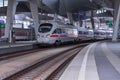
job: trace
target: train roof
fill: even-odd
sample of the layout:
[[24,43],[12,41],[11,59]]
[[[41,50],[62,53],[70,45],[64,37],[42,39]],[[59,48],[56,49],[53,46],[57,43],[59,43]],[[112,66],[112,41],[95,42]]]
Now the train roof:
[[95,30],[95,32],[104,32],[113,33],[113,31],[111,30],[105,30],[97,29],[99,30]]
[[54,24],[55,23],[60,24],[64,24],[64,23],[60,21],[50,20],[41,20],[41,24],[45,23],[49,23]]

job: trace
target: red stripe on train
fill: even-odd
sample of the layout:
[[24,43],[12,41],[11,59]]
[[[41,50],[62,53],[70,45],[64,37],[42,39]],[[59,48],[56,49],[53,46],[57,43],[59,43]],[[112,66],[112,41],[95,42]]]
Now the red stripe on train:
[[57,34],[53,34],[49,37],[58,37],[58,35]]

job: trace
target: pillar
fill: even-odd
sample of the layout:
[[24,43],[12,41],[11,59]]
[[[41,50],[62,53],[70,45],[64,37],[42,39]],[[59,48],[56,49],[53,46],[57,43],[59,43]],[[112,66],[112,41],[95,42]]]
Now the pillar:
[[1,28],[0,26],[0,28],[0,39],[2,35]]
[[57,21],[58,17],[58,16],[55,12],[54,16],[54,20]]
[[30,0],[29,3],[30,3],[30,7],[32,15],[33,21],[34,21],[35,29],[36,39],[37,37],[37,36],[39,25],[39,21],[40,23],[39,18],[39,14],[38,10],[37,1],[35,0]]
[[67,15],[69,20],[71,24],[74,24],[72,13],[69,13],[68,11]]
[[117,4],[115,8],[114,17],[114,25],[113,36],[112,41],[117,41],[118,33],[120,21],[120,2],[115,3]]
[[11,34],[10,30],[11,30],[13,25],[13,21],[15,17],[16,8],[17,4],[16,0],[8,0],[7,14],[6,24],[5,31],[5,36],[4,37],[9,39],[9,42],[11,42],[11,38],[10,34]]
[[83,22],[80,18],[79,23],[80,27],[82,27],[83,23]]
[[82,16],[79,12],[78,14],[79,24],[80,27],[82,27],[83,23],[82,18],[83,14]]
[[94,12],[92,11],[91,11],[91,24],[94,31],[95,29],[94,17],[93,19],[94,16]]
[[[95,31],[95,27],[94,16],[94,11],[92,9],[91,14],[91,18],[90,16],[91,20],[91,24],[93,29],[93,34]],[[95,40],[95,36],[94,34],[94,38]]]

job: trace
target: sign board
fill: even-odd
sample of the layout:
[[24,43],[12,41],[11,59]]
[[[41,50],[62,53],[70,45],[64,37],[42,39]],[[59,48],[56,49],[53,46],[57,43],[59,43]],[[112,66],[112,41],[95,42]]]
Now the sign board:
[[110,27],[114,26],[113,25],[113,23],[111,21],[107,21],[104,23]]
[[5,28],[5,24],[0,24],[0,28]]

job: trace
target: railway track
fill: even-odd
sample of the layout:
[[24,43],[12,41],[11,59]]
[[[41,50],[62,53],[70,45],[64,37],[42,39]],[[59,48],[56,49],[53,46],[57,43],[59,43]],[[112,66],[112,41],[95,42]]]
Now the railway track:
[[[22,52],[18,52],[14,53],[4,54],[0,55],[0,61],[5,60],[12,58],[26,55],[30,54],[41,51],[48,50],[48,48],[43,48],[39,49],[35,49],[27,51]],[[49,49],[50,49],[50,48],[49,47]]]
[[62,71],[69,63],[74,57],[82,48],[88,44],[88,43],[85,44],[83,44],[70,49],[68,49],[59,53],[56,54],[48,57],[44,59],[39,61],[36,63],[35,63],[32,65],[20,71],[16,72],[16,73],[5,78],[4,80],[55,80],[53,79],[58,80],[56,79],[55,79],[57,75],[57,79],[58,77],[58,73],[60,77],[60,73],[59,72],[63,73],[62,72]]
[[[71,61],[71,59],[78,53],[76,52],[77,51],[79,52],[81,48],[89,44],[90,44],[89,40],[88,42],[84,42],[80,44],[74,44],[64,45],[56,48],[54,47],[44,48],[38,49],[27,51],[16,53],[9,54],[5,55],[0,55],[0,72],[1,70],[0,75],[0,80],[35,80],[40,77],[40,75],[44,75],[45,74],[46,76],[45,75],[44,79],[41,78],[41,80],[49,79],[47,80],[49,80],[50,77],[51,79],[52,74],[56,73],[56,71],[60,70],[59,67],[59,66],[63,66],[62,64],[66,65],[65,66],[69,64],[69,61]],[[55,66],[52,67],[53,64],[54,65],[58,67],[53,68],[56,70],[50,71],[51,73],[45,71],[48,71]],[[75,50],[75,51],[73,51],[69,56],[69,54],[71,50]],[[59,58],[59,56],[64,56],[61,58]],[[49,73],[49,75],[47,75],[45,73]],[[56,64],[56,63],[60,63],[61,64]],[[79,48],[79,50],[76,49]],[[58,56],[58,61],[57,59]],[[62,62],[60,61],[63,60]],[[73,53],[75,52],[77,53]],[[51,66],[51,62],[52,64]],[[56,76],[58,76],[57,74]],[[55,59],[57,60],[54,60]],[[47,69],[44,69],[45,68]]]
[[[40,48],[39,50],[39,48],[31,50],[20,52],[11,53],[7,54],[0,54],[0,61],[5,60],[12,58],[26,55],[31,54],[36,52],[43,51],[50,49],[51,49],[55,48],[53,47],[46,48],[48,47],[44,48]],[[71,44],[70,45],[58,46],[57,48],[68,46],[70,46]],[[81,43],[87,44],[89,43],[85,43],[89,41],[84,41]],[[72,44],[72,45],[76,45],[77,44]]]
[[[64,46],[57,48],[54,49],[54,48],[48,50],[36,52],[34,52],[30,54],[29,53],[25,55],[18,56],[9,58],[4,59],[6,60],[1,60],[0,63],[1,67],[0,65],[0,80],[3,80],[10,76],[15,74],[33,65],[33,67],[35,63],[36,64],[41,61],[45,60],[46,63],[46,60],[45,59],[49,58],[49,57],[54,55],[57,54],[58,54],[69,49],[73,49],[73,47],[75,47],[79,45],[79,46],[83,46],[89,44],[87,43],[83,43],[85,44],[71,45],[73,46],[68,45],[70,46],[66,46],[62,47]],[[14,80],[16,79],[11,79],[7,78],[10,80]]]

